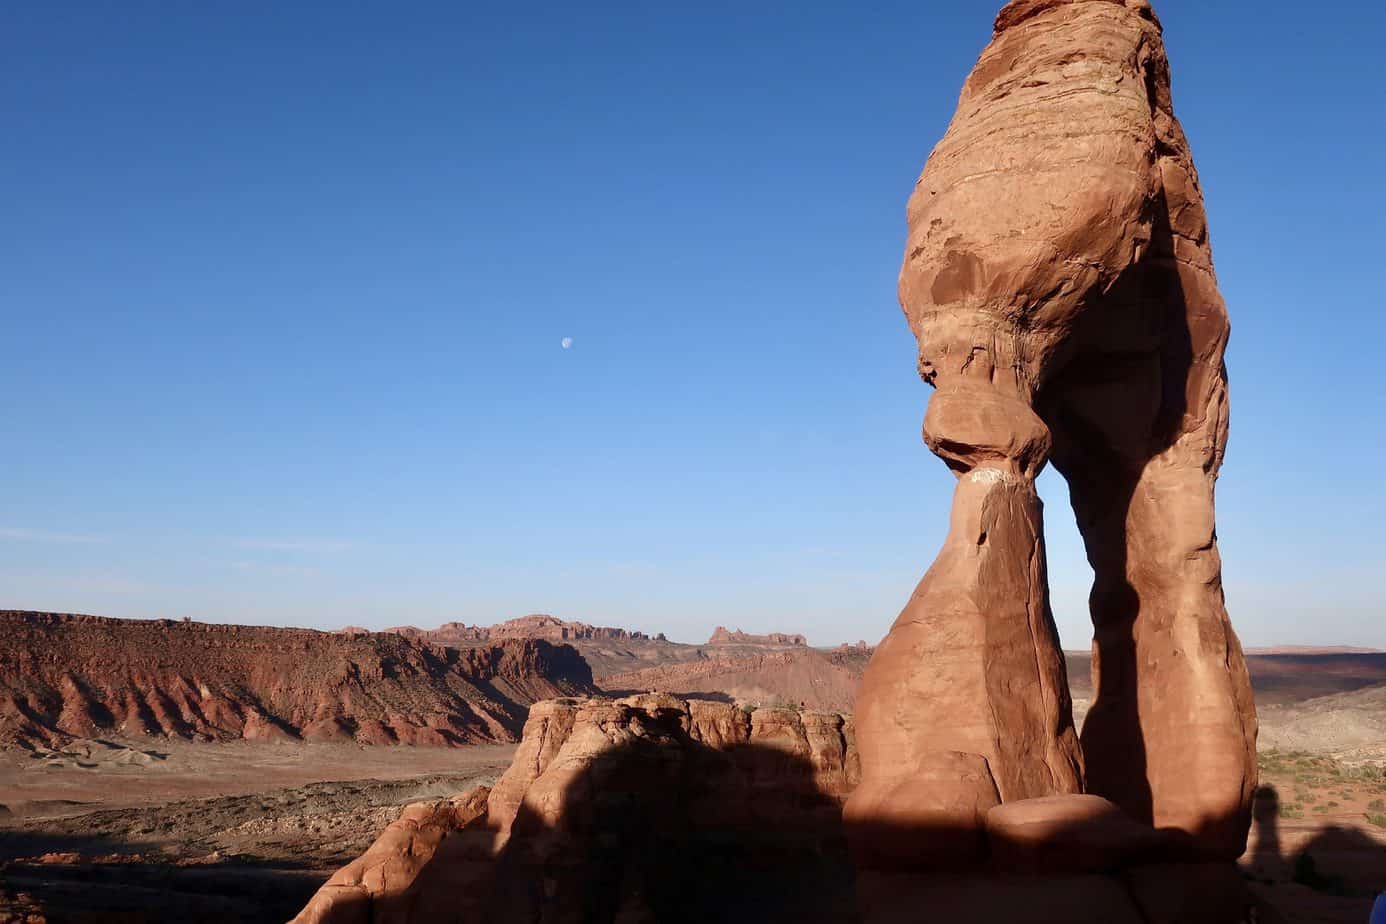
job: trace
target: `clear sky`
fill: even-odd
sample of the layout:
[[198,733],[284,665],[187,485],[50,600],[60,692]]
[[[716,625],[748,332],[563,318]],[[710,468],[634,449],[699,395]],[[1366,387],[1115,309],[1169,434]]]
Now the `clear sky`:
[[[535,611],[702,640],[715,624],[806,632],[816,644],[881,637],[942,543],[953,479],[918,437],[928,391],[914,373],[914,345],[895,300],[907,195],[990,31],[993,2],[745,3],[461,3],[13,4],[0,14],[0,331],[0,606],[321,627],[494,621]],[[1383,257],[1386,217],[1383,3],[1161,2],[1176,98],[1206,188],[1216,263],[1232,317],[1233,436],[1218,495],[1228,604],[1245,644],[1346,643],[1386,647],[1383,522]],[[1067,647],[1086,647],[1088,575],[1061,478],[1044,475],[1055,612]]]

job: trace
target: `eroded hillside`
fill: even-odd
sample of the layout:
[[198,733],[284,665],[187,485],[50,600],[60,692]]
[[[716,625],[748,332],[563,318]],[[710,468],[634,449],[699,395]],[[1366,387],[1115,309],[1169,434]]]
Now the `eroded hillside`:
[[105,735],[174,737],[190,740],[262,740],[353,741],[366,744],[452,745],[516,740],[529,705],[538,699],[594,692],[589,666],[573,648],[536,639],[511,639],[460,650],[386,633],[326,633],[301,629],[220,625],[164,620],[141,621],[3,610],[0,614],[0,744],[50,746],[68,739]]

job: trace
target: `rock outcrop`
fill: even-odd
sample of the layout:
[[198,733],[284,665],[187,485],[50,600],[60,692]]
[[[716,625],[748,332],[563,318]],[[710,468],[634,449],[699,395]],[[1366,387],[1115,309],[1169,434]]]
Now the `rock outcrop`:
[[[924,441],[958,476],[946,543],[866,670],[856,709],[863,781],[846,810],[866,869],[926,872],[942,862],[975,869],[1006,858],[1067,857],[1070,876],[1089,874],[1083,849],[1049,850],[1004,840],[1021,818],[1050,845],[1074,843],[1064,831],[1091,831],[1117,866],[1116,841],[1140,854],[1158,830],[1178,859],[1236,859],[1245,846],[1256,779],[1254,707],[1244,658],[1223,606],[1212,493],[1227,437],[1226,312],[1214,276],[1201,193],[1186,139],[1173,113],[1160,26],[1147,0],[1012,0],[996,18],[994,35],[964,86],[956,115],[925,166],[908,205],[909,236],[900,279],[900,302],[919,343],[919,373],[935,390],[924,419]],[[1048,598],[1042,516],[1034,479],[1050,457],[1066,478],[1093,569],[1094,699],[1079,742]],[[1112,919],[1142,920],[1132,906]],[[924,895],[905,888],[904,908]]]
[[746,633],[740,630],[729,630],[721,626],[717,626],[707,642],[707,646],[746,645],[773,647],[807,647],[807,638],[801,634],[773,633],[758,635]]
[[[981,827],[995,849],[992,866],[944,876],[851,868],[839,810],[860,777],[853,724],[841,715],[771,707],[750,711],[725,704],[684,700],[658,693],[618,700],[558,700],[535,704],[511,766],[494,787],[408,808],[362,856],[333,875],[292,924],[474,924],[507,922],[793,921],[831,924],[865,921],[1107,921],[1136,923],[1241,920],[1245,895],[1224,877],[1230,868],[1173,862],[1183,847],[1178,837],[1132,820],[1111,802],[1092,795],[1021,801],[981,808]],[[879,831],[908,840],[918,830]],[[929,860],[947,867],[952,860],[937,854]]]
[[772,707],[749,711],[731,705],[650,694],[614,701],[557,700],[533,706],[512,766],[490,791],[477,790],[451,802],[412,806],[363,857],[337,873],[295,920],[295,924],[339,924],[387,920],[403,924],[443,922],[761,920],[851,920],[853,903],[839,821],[840,805],[857,780],[857,765],[851,721],[839,715]]
[[408,889],[432,860],[445,838],[461,830],[486,813],[490,789],[482,786],[448,800],[418,803],[406,807],[375,841],[364,854],[335,873],[294,920],[302,922],[361,922],[365,924],[377,920],[410,920],[416,901]]
[[445,648],[386,634],[336,634],[308,630],[203,624],[189,621],[111,619],[89,616],[0,611],[0,744],[47,745],[100,735],[165,736],[195,740],[294,739],[382,744],[448,745],[515,740],[531,703],[547,697],[594,693],[590,669],[574,649],[535,640],[511,640],[465,650]]
[[633,691],[661,690],[690,698],[725,698],[750,705],[791,704],[811,709],[851,712],[866,659],[865,651],[852,648],[823,651],[807,648],[791,648],[767,652],[718,656],[720,651],[700,660],[668,664],[604,676],[597,681],[607,692],[622,693]]
[[[595,678],[607,689],[620,689],[635,672],[684,665],[755,658],[774,651],[810,652],[804,635],[778,632],[760,636],[718,627],[705,646],[670,642],[664,633],[653,634],[616,627],[601,627],[535,614],[490,626],[470,626],[460,623],[447,623],[433,630],[400,625],[386,630],[412,639],[456,647],[472,647],[506,639],[537,638],[574,646],[590,664]],[[802,702],[821,708],[836,708],[842,697],[835,698],[794,696],[773,676],[750,698],[757,702],[781,701]],[[683,689],[696,693],[704,688],[695,686],[684,688],[655,681],[659,689]],[[630,687],[644,689],[648,681],[631,681]]]
[[646,641],[663,640],[663,634],[653,637],[642,632],[613,627],[598,627],[579,622],[561,620],[553,616],[540,614],[515,618],[492,626],[471,626],[457,622],[446,623],[431,631],[410,626],[392,627],[384,631],[445,645],[460,646],[510,639],[542,639],[553,642],[598,641]]
[[662,632],[652,636],[643,632],[616,627],[593,626],[545,615],[531,615],[490,626],[469,626],[462,623],[447,623],[434,629],[421,629],[411,626],[400,626],[385,630],[413,639],[430,643],[462,648],[476,647],[512,639],[539,639],[575,647],[587,661],[597,677],[653,665],[697,659],[701,652],[700,647],[669,642]]

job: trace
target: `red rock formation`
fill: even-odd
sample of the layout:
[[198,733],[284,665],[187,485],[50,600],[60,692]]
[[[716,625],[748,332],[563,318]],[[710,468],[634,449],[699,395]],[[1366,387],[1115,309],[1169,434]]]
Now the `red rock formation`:
[[[512,766],[488,794],[478,790],[462,798],[463,813],[448,803],[411,808],[359,859],[337,873],[295,920],[294,924],[342,924],[386,920],[409,924],[449,921],[610,920],[771,920],[786,914],[818,921],[852,919],[844,854],[833,843],[841,800],[857,781],[851,722],[839,716],[779,708],[748,712],[735,706],[651,694],[618,701],[552,701],[534,705]],[[484,817],[474,808],[484,795],[488,804]]]
[[717,626],[707,642],[707,646],[738,645],[752,645],[774,647],[807,647],[806,637],[798,634],[772,633],[761,635],[748,634],[740,630],[730,631],[724,627]]
[[1237,922],[1249,899],[1221,870],[1162,863],[1171,838],[1130,820],[1109,802],[1091,795],[1015,802],[983,812],[985,831],[1017,876],[983,872],[946,878],[863,871],[860,906],[841,835],[838,808],[859,778],[852,725],[840,716],[778,708],[754,710],[651,694],[614,701],[550,701],[534,705],[512,765],[490,792],[480,788],[454,800],[410,807],[365,854],[332,877],[292,924],[484,924],[523,921],[732,921],[871,922],[971,921]]
[[606,690],[613,693],[653,690],[661,690],[696,698],[699,694],[728,696],[738,702],[755,705],[772,704],[795,704],[811,709],[851,712],[865,660],[863,653],[855,649],[826,652],[804,647],[753,654],[706,658],[695,661],[674,663],[604,676],[598,682]]
[[490,790],[484,786],[451,799],[411,805],[405,808],[398,819],[391,823],[363,855],[336,872],[294,920],[343,924],[349,921],[369,922],[410,914],[413,910],[408,888],[432,859],[445,838],[470,824],[485,813]]
[[109,734],[207,739],[274,739],[341,740],[372,744],[456,745],[474,742],[515,740],[530,702],[557,694],[592,693],[590,670],[573,649],[544,642],[513,640],[460,652],[384,634],[345,635],[297,629],[217,625],[165,620],[144,621],[0,611],[0,743],[52,744],[67,738]]
[[526,638],[541,639],[555,642],[592,641],[649,641],[651,637],[642,632],[612,627],[596,627],[581,622],[565,621],[549,615],[531,615],[513,619],[491,626],[470,626],[456,622],[446,623],[431,631],[409,626],[392,627],[384,631],[447,645],[464,646],[481,642]]
[[[1050,455],[1067,479],[1096,580],[1093,595],[1095,700],[1082,732],[1088,791],[1108,797],[1139,822],[1186,832],[1204,854],[1233,859],[1244,849],[1255,778],[1255,715],[1245,663],[1223,605],[1213,515],[1213,488],[1227,435],[1226,314],[1213,272],[1202,200],[1187,142],[1173,113],[1160,27],[1147,0],[1014,0],[999,13],[993,37],[964,86],[956,116],[922,172],[908,206],[909,238],[900,280],[901,305],[919,341],[920,374],[936,389],[925,418],[924,440],[959,476],[945,547],[871,662],[856,706],[864,784],[848,808],[848,820],[890,824],[897,794],[923,773],[934,787],[927,808],[941,818],[938,845],[985,855],[974,831],[989,791],[1000,803],[1080,792],[1084,773],[1047,596],[1041,514],[1033,480]],[[947,763],[973,757],[985,763],[946,786]]]

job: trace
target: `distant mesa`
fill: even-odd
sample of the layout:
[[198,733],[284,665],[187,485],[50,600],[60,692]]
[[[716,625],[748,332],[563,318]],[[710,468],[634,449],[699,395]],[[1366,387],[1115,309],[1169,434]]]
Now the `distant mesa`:
[[742,648],[722,648],[696,661],[668,663],[602,676],[597,682],[610,694],[619,695],[657,690],[670,692],[688,699],[730,701],[751,706],[782,705],[850,714],[870,651],[846,645],[828,651],[799,646],[757,650],[753,645]]
[[[534,614],[515,618],[489,626],[471,625],[460,622],[448,622],[430,630],[410,625],[392,626],[383,631],[439,644],[469,646],[483,642],[518,638],[541,639],[556,642],[600,642],[671,643],[663,632],[652,635],[640,631],[608,626],[595,626],[582,622],[564,620],[548,614]],[[776,648],[808,648],[808,641],[805,635],[777,632],[759,635],[717,626],[705,646],[740,646]],[[357,627],[348,627],[337,631],[347,633],[368,631]],[[865,641],[857,643],[862,648],[866,647]]]
[[195,741],[247,739],[448,746],[517,740],[531,703],[544,698],[597,694],[588,664],[574,648],[534,638],[501,639],[463,650],[390,634],[207,624],[188,621],[112,619],[92,616],[0,610],[0,746],[43,747],[104,735],[178,738]]
[[652,637],[642,632],[612,627],[596,627],[580,622],[566,621],[550,615],[536,614],[516,618],[491,626],[469,626],[460,622],[448,622],[431,631],[410,626],[397,626],[385,630],[408,638],[423,639],[439,644],[464,645],[508,639],[541,639],[556,642],[607,640],[620,641],[665,641],[663,633]]
[[801,634],[771,633],[761,635],[753,635],[740,630],[730,631],[724,627],[718,625],[707,642],[707,646],[730,645],[755,645],[779,647],[807,647],[807,638]]

